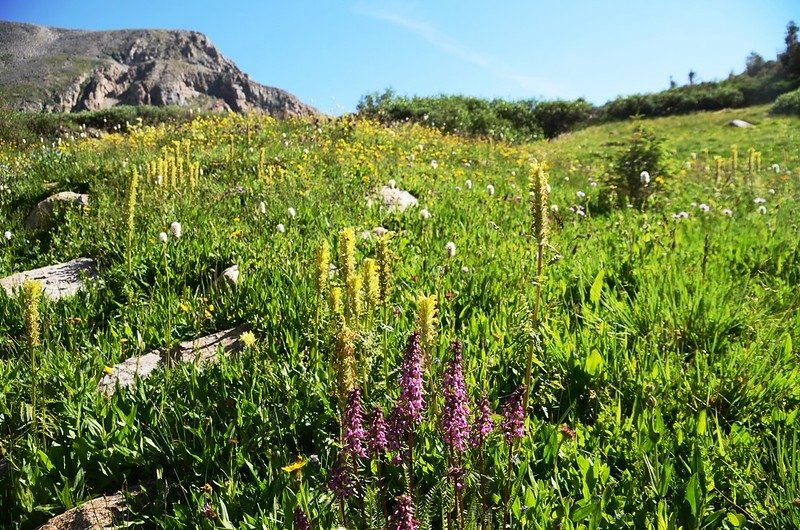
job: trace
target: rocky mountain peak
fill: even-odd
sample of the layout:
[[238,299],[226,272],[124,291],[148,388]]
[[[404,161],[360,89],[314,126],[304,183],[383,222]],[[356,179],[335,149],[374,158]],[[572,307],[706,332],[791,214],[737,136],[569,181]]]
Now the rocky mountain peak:
[[206,35],[195,31],[153,30],[80,31],[0,21],[0,101],[15,109],[35,111],[68,111],[95,110],[123,104],[181,105],[213,110],[262,112],[279,117],[317,115],[316,109],[305,104],[288,92],[254,82],[231,61],[223,56]]

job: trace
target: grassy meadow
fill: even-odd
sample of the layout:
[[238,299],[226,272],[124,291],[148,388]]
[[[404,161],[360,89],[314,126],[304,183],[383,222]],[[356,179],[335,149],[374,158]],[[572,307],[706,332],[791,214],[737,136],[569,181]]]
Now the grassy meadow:
[[[0,145],[0,277],[84,256],[96,260],[100,278],[74,297],[53,302],[0,295],[0,527],[33,529],[54,515],[104,493],[128,491],[130,508],[119,525],[153,528],[308,528],[375,528],[393,528],[669,529],[800,528],[800,118],[770,116],[766,107],[645,120],[664,145],[662,170],[652,172],[643,204],[629,208],[614,186],[618,154],[629,146],[637,124],[629,121],[595,126],[545,142],[517,145],[452,136],[411,124],[388,127],[347,118],[284,122],[253,115],[206,116],[182,124],[139,126],[105,136]],[[106,398],[96,384],[117,362],[243,323],[250,329],[243,350],[209,366],[175,365]],[[51,230],[25,231],[24,218],[38,201],[63,189],[89,193],[89,207],[69,210]],[[396,213],[366,198],[391,181],[418,198],[418,206]],[[238,264],[238,286],[220,285],[220,272]],[[380,441],[376,406],[389,427],[385,447]],[[727,127],[734,117],[751,121],[753,129]]]

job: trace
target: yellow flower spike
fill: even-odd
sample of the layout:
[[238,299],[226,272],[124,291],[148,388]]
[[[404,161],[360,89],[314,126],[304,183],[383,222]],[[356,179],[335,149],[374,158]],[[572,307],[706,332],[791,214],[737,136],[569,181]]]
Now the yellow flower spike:
[[342,281],[346,282],[348,278],[355,274],[355,230],[351,227],[342,229],[339,233],[338,253],[340,273]]
[[417,299],[416,303],[417,307],[415,323],[420,332],[421,344],[426,355],[430,353],[430,349],[435,342],[437,317],[436,316],[436,299],[435,295],[424,296],[420,295]]
[[42,295],[42,286],[40,282],[35,280],[28,280],[23,285],[23,293],[25,302],[24,317],[25,330],[28,346],[32,349],[41,345],[41,332],[39,318],[39,305]]
[[367,303],[371,309],[376,307],[379,305],[381,298],[380,281],[378,269],[378,262],[372,258],[366,258],[363,263],[363,282],[365,287]]

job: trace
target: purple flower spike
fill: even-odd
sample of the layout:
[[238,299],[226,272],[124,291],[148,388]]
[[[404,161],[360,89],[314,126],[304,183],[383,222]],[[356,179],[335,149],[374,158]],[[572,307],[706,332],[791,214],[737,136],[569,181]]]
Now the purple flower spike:
[[391,451],[398,451],[392,460],[392,464],[399,465],[404,457],[403,453],[410,426],[403,410],[398,403],[393,408],[387,423],[387,449]]
[[491,408],[489,402],[488,397],[484,394],[478,402],[476,408],[474,421],[472,430],[471,443],[472,447],[477,447],[482,446],[485,441],[494,430],[495,425]]
[[294,509],[294,530],[311,530],[311,524],[306,514],[299,506]]
[[350,466],[348,466],[345,456],[340,454],[334,467],[331,469],[329,474],[328,489],[340,500],[351,496],[355,494],[355,478],[352,473]]
[[444,397],[444,403],[440,423],[444,442],[451,450],[463,452],[469,435],[467,395],[463,374],[462,345],[460,341],[453,341],[451,345],[452,358],[449,362],[444,372],[442,385]]
[[389,527],[390,530],[418,530],[418,524],[414,517],[414,507],[411,498],[407,495],[402,495],[396,498],[396,505],[394,513],[392,515]]
[[400,381],[400,396],[398,404],[406,417],[411,423],[416,424],[421,420],[421,414],[424,409],[422,356],[420,344],[420,332],[414,332],[409,336],[401,368]]
[[506,400],[502,408],[503,419],[501,426],[507,443],[512,443],[517,439],[522,438],[524,434],[524,420],[525,416],[522,406],[524,396],[526,389],[524,385],[520,385]]
[[369,452],[374,457],[378,457],[387,450],[387,428],[383,411],[377,404],[373,409],[371,417],[369,432]]
[[361,400],[361,392],[359,388],[355,388],[350,393],[343,417],[343,451],[353,457],[366,457],[367,455],[364,445],[366,434],[364,428],[364,411]]

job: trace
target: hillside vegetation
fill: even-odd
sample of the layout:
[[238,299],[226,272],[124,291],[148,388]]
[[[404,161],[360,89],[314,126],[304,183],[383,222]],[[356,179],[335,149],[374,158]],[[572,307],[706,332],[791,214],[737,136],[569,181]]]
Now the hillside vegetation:
[[[121,490],[139,492],[118,524],[163,528],[309,528],[385,528],[388,513],[396,528],[425,528],[666,529],[800,528],[800,230],[798,226],[800,117],[772,115],[764,106],[591,126],[549,142],[515,143],[464,138],[410,122],[389,127],[356,118],[278,121],[262,115],[216,115],[151,126],[132,122],[125,132],[89,139],[68,131],[62,139],[0,143],[0,276],[81,257],[95,259],[100,277],[71,299],[38,300],[34,283],[13,297],[0,290],[0,526],[28,529],[86,500]],[[97,385],[121,360],[239,325],[248,327],[241,349],[213,365],[176,364],[106,398]],[[90,205],[65,211],[52,229],[24,230],[25,217],[38,201],[63,189],[88,193]],[[375,192],[383,186],[411,192],[419,202],[402,213],[382,205]],[[227,286],[217,278],[230,265],[238,265],[238,284]],[[756,124],[744,130],[726,126],[735,117]]]

